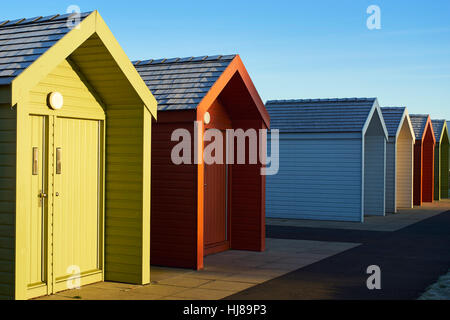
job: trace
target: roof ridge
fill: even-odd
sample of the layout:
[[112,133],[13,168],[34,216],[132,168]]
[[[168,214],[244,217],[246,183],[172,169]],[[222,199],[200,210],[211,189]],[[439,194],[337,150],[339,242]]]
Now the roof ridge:
[[152,59],[132,61],[133,65],[138,66],[147,65],[166,64],[179,63],[194,62],[217,61],[229,61],[234,59],[238,54],[232,54],[228,55],[201,56],[193,57],[195,56],[180,58],[179,57],[173,58]]
[[322,98],[316,99],[299,99],[279,100],[269,100],[265,103],[296,103],[303,102],[301,103],[308,102],[356,102],[373,101],[377,99],[378,98],[358,98],[354,97],[356,98],[326,98],[320,99]]
[[427,114],[410,114],[410,117],[423,117],[421,118],[425,117],[427,118],[431,115]]
[[[52,22],[58,21],[66,19],[76,13],[67,13],[65,14],[55,14],[47,16],[38,16],[30,18],[18,18],[20,19],[10,20],[0,21],[0,28],[3,28],[14,27],[33,24],[37,23]],[[91,14],[94,11],[87,11],[85,12],[81,12],[80,15],[81,17],[85,17]]]

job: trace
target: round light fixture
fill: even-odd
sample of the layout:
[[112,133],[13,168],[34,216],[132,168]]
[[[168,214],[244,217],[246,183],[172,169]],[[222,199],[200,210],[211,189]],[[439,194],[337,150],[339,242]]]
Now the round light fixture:
[[63,107],[64,103],[64,99],[61,93],[57,92],[53,92],[48,95],[48,105],[51,109],[55,110],[59,110]]
[[210,124],[211,120],[211,116],[209,112],[206,112],[204,115],[204,122],[206,125]]

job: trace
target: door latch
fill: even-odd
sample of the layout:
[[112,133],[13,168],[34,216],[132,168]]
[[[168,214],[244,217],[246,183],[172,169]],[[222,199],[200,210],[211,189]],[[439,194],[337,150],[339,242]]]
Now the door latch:
[[47,198],[47,194],[42,192],[39,194],[39,198],[43,199],[46,198]]

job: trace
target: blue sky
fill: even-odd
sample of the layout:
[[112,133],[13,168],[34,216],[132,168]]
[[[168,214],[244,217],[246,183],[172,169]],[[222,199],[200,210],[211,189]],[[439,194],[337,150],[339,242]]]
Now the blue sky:
[[[394,0],[286,1],[281,0],[237,1],[150,1],[73,0],[69,1],[16,1],[3,1],[0,13],[0,20],[64,13],[69,5],[76,4],[84,11],[98,9],[131,60],[236,53],[240,54],[263,100],[277,99],[349,97],[378,97],[382,106],[407,106],[411,113],[429,113],[435,118],[450,118],[450,0],[418,1]],[[373,3],[381,8],[381,30],[368,30],[366,23],[368,15],[365,10]]]

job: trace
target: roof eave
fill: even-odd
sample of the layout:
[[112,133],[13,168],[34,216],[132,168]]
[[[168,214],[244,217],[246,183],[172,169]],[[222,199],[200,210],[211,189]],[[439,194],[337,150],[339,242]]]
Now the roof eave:
[[203,114],[211,106],[212,102],[216,99],[232,78],[237,72],[240,75],[257,108],[266,127],[270,129],[270,117],[265,106],[256,89],[242,61],[238,55],[230,62],[230,63],[210,89],[202,100],[197,107],[197,114]]
[[402,118],[398,127],[397,130],[395,138],[397,140],[399,136],[405,121],[407,121],[410,133],[414,143],[415,143],[416,140],[414,130],[410,119],[409,114],[406,107],[405,106],[402,116]]
[[366,133],[375,112],[377,112],[380,118],[381,123],[384,134],[386,140],[389,140],[389,135],[382,112],[380,105],[379,107],[378,99],[375,99],[371,110],[362,129],[362,135],[364,136]]
[[432,139],[433,139],[435,145],[437,143],[434,131],[434,128],[432,124],[431,118],[428,114],[427,122],[422,135],[422,141],[424,140],[426,136],[426,132],[428,129],[431,130]]

